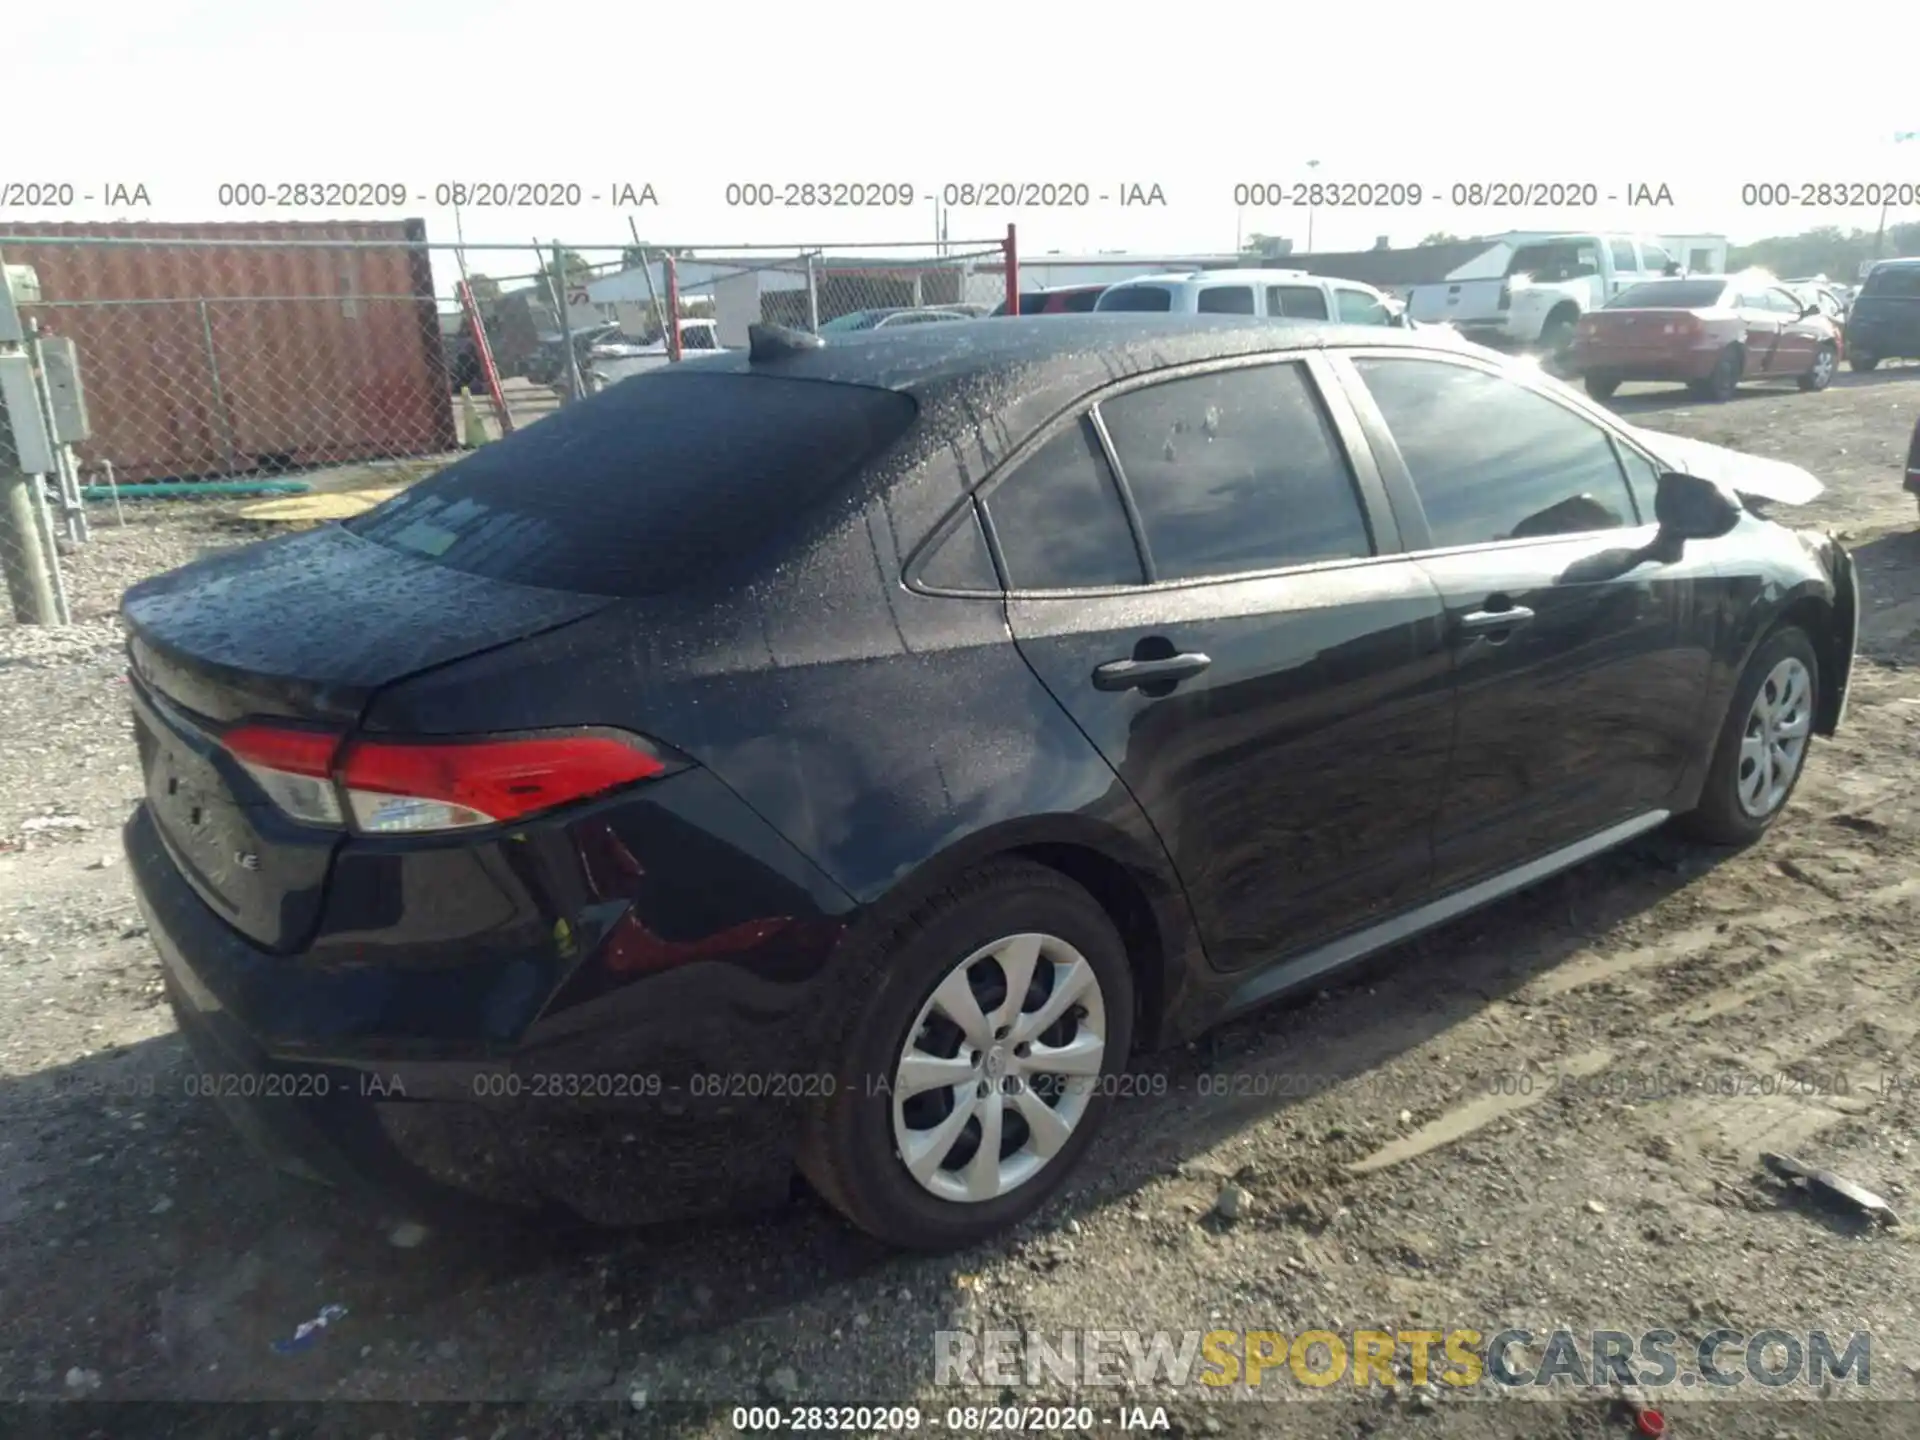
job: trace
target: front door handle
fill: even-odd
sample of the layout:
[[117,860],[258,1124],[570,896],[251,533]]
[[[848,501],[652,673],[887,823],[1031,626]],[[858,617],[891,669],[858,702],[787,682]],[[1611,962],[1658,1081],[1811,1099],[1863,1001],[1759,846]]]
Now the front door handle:
[[1201,673],[1211,665],[1210,657],[1201,653],[1184,653],[1156,659],[1140,660],[1127,659],[1109,662],[1096,668],[1092,677],[1095,688],[1104,691],[1118,691],[1162,685],[1172,685]]
[[1534,618],[1534,611],[1525,607],[1513,606],[1505,609],[1472,611],[1461,616],[1456,625],[1463,636],[1486,636],[1498,643],[1505,638],[1500,632],[1512,630],[1528,623]]

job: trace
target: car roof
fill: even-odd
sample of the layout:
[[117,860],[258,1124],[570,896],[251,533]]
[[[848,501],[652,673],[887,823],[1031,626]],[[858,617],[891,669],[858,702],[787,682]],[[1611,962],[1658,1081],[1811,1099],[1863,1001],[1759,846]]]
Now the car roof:
[[1896,257],[1874,262],[1872,269],[1891,268],[1908,268],[1920,266],[1920,256]]
[[801,347],[756,363],[747,351],[725,352],[685,363],[708,370],[872,386],[912,394],[925,408],[950,400],[1003,413],[1012,398],[1057,410],[1121,377],[1209,359],[1292,353],[1359,344],[1458,352],[1465,342],[1445,332],[1398,330],[1257,317],[1096,312],[1077,314],[966,319],[938,326],[834,334],[820,347]]
[[1267,280],[1329,279],[1299,269],[1246,267],[1225,269],[1165,272],[1136,276],[1115,283],[1112,288],[1135,284],[1174,284],[1178,283],[1201,284],[1213,283],[1236,284],[1256,283]]

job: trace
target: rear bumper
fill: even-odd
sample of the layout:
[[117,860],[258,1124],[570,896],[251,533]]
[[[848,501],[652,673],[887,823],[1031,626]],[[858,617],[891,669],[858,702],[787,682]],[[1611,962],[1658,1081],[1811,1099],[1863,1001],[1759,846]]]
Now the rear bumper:
[[1602,376],[1626,382],[1684,382],[1704,379],[1711,374],[1723,345],[1680,351],[1661,349],[1627,349],[1583,344],[1576,340],[1567,357],[1569,367],[1579,374]]
[[[372,1204],[444,1221],[561,1211],[596,1223],[622,1225],[779,1201],[789,1192],[798,1110],[819,1083],[803,1042],[823,983],[821,934],[838,934],[837,921],[770,959],[796,984],[765,983],[766,954],[689,961],[622,984],[597,975],[589,955],[546,1004],[540,1020],[512,1040],[407,1037],[378,1022],[381,976],[368,968],[264,951],[226,924],[185,882],[143,804],[123,831],[131,878],[164,971],[167,995],[200,1071],[193,1090],[215,1100],[253,1147],[281,1170],[339,1187]],[[438,970],[450,993],[492,970],[462,967],[458,954],[443,957]]]

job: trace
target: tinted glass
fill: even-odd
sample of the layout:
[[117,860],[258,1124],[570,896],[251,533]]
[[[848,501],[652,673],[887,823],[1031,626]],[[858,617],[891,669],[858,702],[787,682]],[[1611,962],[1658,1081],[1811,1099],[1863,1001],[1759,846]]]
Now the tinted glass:
[[1146,312],[1169,312],[1173,306],[1171,292],[1163,286],[1129,285],[1107,290],[1099,299],[1096,308],[1101,311]]
[[1371,554],[1369,536],[1345,458],[1302,365],[1283,363],[1170,381],[1119,396],[1099,406],[1144,527],[1159,578],[1172,579],[1231,574]]
[[1911,298],[1920,297],[1920,266],[1902,266],[1875,269],[1868,276],[1860,292],[1862,297],[1896,297]]
[[1508,270],[1510,276],[1529,275],[1541,281],[1549,282],[1589,276],[1598,273],[1598,249],[1593,243],[1569,243],[1558,242],[1520,246],[1516,251]]
[[1008,572],[1008,583],[1016,589],[1053,589],[1139,583],[1143,578],[1136,547],[1106,460],[1090,424],[1083,420],[1046,443],[988,495],[987,506]]
[[1255,311],[1253,291],[1249,286],[1217,286],[1202,288],[1197,297],[1197,311],[1201,313],[1252,315]]
[[1316,286],[1272,286],[1267,290],[1268,315],[1289,318],[1324,320],[1329,318],[1325,294]]
[[1727,287],[1724,281],[1708,280],[1667,279],[1640,283],[1626,288],[1608,302],[1606,308],[1627,309],[1636,308],[1681,309],[1709,308],[1720,304]]
[[367,539],[474,574],[530,586],[610,596],[650,594],[672,589],[755,550],[841,486],[912,423],[917,408],[907,396],[877,388],[715,372],[704,366],[672,367],[625,381],[474,452],[347,525]]
[[1578,414],[1511,381],[1464,366],[1423,360],[1361,359],[1355,362],[1398,444],[1424,508],[1436,548],[1615,528],[1632,523],[1631,499],[1608,433]]
[[1093,311],[1103,291],[1097,288],[1070,293],[1064,297],[1063,310],[1070,313],[1084,313]]
[[1386,325],[1391,318],[1387,309],[1375,296],[1356,290],[1340,289],[1335,292],[1339,318],[1343,323],[1373,325]]
[[1000,587],[976,512],[969,506],[966,516],[955,532],[942,542],[920,569],[919,578],[922,583],[935,588],[969,591],[997,592]]

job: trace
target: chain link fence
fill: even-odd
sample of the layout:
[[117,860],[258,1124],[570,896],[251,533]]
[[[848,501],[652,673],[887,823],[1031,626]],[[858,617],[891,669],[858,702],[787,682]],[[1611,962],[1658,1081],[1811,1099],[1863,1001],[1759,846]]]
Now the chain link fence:
[[602,244],[454,245],[427,243],[420,222],[347,225],[0,227],[0,248],[12,299],[0,309],[0,551],[8,595],[0,623],[60,624],[110,616],[125,586],[240,539],[351,517],[478,447],[547,417],[567,403],[663,365],[745,345],[750,324],[775,323],[828,334],[942,323],[993,313],[1018,281],[1014,238],[970,244],[750,247]]

